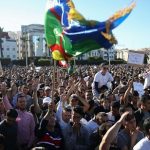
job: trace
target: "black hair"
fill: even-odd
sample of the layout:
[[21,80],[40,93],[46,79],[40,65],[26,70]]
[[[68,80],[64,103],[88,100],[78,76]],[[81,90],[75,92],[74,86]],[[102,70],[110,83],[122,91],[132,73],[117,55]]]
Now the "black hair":
[[150,100],[150,95],[146,94],[144,94],[141,98],[141,102],[145,104],[146,102]]
[[18,117],[18,114],[16,110],[14,109],[9,109],[6,113],[6,115],[7,117],[16,118]]
[[22,97],[25,97],[24,93],[19,93],[17,96],[17,101],[18,103],[18,99]]
[[144,130],[146,135],[150,135],[150,130],[149,132],[150,128],[150,117],[146,119],[145,118],[143,125]]
[[88,103],[90,105],[89,110],[95,106],[95,104],[94,100],[89,100]]
[[122,113],[126,112],[127,110],[127,108],[131,108],[132,109],[131,105],[129,104],[125,105],[124,105],[119,108],[119,112]]
[[40,86],[41,89],[44,88],[45,84],[43,82]]
[[102,111],[101,107],[100,106],[96,106],[93,111],[93,112],[95,116],[100,112]]
[[67,105],[69,106],[64,107],[64,109],[62,110],[69,112],[71,112],[72,111],[71,106]]
[[139,95],[138,91],[134,90],[136,91],[133,91],[133,96],[139,96]]
[[119,109],[120,107],[120,103],[117,101],[115,101],[111,103],[111,107],[114,108],[115,108]]
[[80,106],[78,105],[74,107],[73,110],[74,112],[80,114],[81,117],[85,116],[84,115],[83,108]]
[[135,118],[134,114],[128,114],[125,119],[125,121],[130,121]]

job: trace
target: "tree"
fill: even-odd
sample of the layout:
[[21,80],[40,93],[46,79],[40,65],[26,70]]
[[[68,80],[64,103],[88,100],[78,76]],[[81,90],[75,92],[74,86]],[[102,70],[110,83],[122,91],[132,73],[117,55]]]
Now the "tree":
[[1,58],[3,58],[3,51],[2,47],[3,39],[2,41],[3,28],[0,27],[0,48]]
[[148,54],[145,53],[144,58],[144,64],[148,64],[149,58]]

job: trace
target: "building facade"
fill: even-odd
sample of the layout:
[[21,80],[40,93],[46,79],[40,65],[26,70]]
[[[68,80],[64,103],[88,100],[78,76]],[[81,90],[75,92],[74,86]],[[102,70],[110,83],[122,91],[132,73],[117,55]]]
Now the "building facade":
[[105,49],[101,49],[100,54],[101,52],[101,58],[102,56],[103,60],[107,60],[107,61],[111,60],[115,60],[115,58],[116,52],[114,47],[111,48],[107,50]]
[[21,28],[21,53],[22,51],[21,57],[24,58],[26,57],[27,54],[27,57],[42,56],[49,56],[49,52],[47,47],[46,44],[44,36],[44,26],[39,24],[32,24],[30,25],[22,25]]
[[94,50],[89,52],[82,55],[77,58],[79,60],[86,60],[90,58],[91,57],[96,57],[94,58],[98,57],[96,58],[100,57],[104,60],[110,61],[108,60],[114,60],[115,58],[116,52],[113,46],[112,48],[107,50],[102,48],[103,49]]
[[16,40],[8,38],[2,38],[3,42],[2,43],[2,55],[4,56],[0,56],[2,58],[10,58],[11,60],[15,60],[19,59],[18,49],[17,45]]

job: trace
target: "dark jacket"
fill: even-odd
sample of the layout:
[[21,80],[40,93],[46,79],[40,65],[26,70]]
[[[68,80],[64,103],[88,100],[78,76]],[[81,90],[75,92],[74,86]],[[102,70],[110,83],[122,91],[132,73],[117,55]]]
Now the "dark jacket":
[[[137,126],[138,126],[142,129],[143,124],[144,120],[144,113],[141,109],[137,109],[139,110],[135,111],[134,115],[135,115]],[[149,114],[149,118],[150,116],[150,111],[148,112]]]
[[57,125],[56,124],[55,131],[53,132],[48,131],[46,127],[48,123],[48,121],[44,119],[41,122],[41,124],[39,129],[36,134],[38,138],[37,146],[41,146],[45,148],[47,150],[64,150],[64,146],[63,137],[59,126]]
[[2,120],[4,121],[0,122],[0,134],[2,134],[5,138],[5,149],[8,150],[17,150],[17,123],[13,124],[14,125],[10,125],[5,121],[7,120]]

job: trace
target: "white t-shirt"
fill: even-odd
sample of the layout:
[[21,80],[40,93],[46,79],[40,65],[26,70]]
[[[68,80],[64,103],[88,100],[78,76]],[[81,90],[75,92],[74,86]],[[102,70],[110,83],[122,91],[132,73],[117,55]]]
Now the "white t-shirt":
[[101,72],[101,71],[100,71],[96,73],[94,77],[93,84],[92,85],[94,89],[94,84],[95,86],[94,82],[98,82],[98,88],[102,87],[103,85],[107,85],[107,83],[113,81],[113,79],[112,75],[108,72],[107,71],[105,75],[102,75]]
[[62,118],[62,113],[63,109],[62,104],[62,100],[60,100],[57,107],[56,117],[59,124],[62,130],[67,127],[69,123],[64,122]]
[[148,72],[143,74],[143,76],[145,79],[144,85],[144,89],[145,89],[150,86],[150,71]]
[[114,123],[115,121],[115,117],[112,113],[111,111],[107,113],[108,119],[108,121],[112,123],[113,122]]
[[133,150],[150,150],[150,140],[146,137],[144,138],[137,143],[134,147]]
[[144,85],[142,83],[138,82],[133,82],[133,86],[134,90],[136,90],[139,94],[140,98],[144,93]]
[[87,124],[86,127],[88,130],[89,134],[93,133],[99,126],[98,124],[91,119]]

